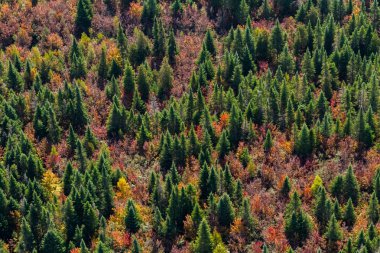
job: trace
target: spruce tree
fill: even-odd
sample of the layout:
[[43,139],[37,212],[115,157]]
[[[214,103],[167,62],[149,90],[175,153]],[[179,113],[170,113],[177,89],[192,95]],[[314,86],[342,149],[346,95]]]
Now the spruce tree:
[[164,58],[162,65],[159,72],[158,83],[159,88],[158,93],[158,97],[162,100],[169,98],[171,90],[173,86],[173,71],[168,62],[168,58]]
[[214,40],[212,32],[210,29],[208,29],[204,38],[203,44],[204,42],[205,47],[210,54],[214,57],[216,56],[217,50]]
[[129,199],[127,205],[127,214],[125,218],[125,225],[127,230],[131,233],[137,233],[140,228],[141,224],[141,220],[138,213],[137,209],[136,209],[134,201],[131,199]]
[[219,138],[219,143],[218,141],[217,149],[219,153],[219,159],[222,159],[229,153],[230,149],[230,144],[227,131],[224,130]]
[[[173,31],[171,28],[169,35],[167,49],[168,60],[170,65],[175,65],[176,61],[176,55],[178,55],[179,51],[178,47],[176,43],[175,36]],[[176,0],[178,1],[180,0]]]
[[368,209],[368,217],[370,223],[371,221],[374,225],[375,224],[378,222],[379,218],[379,206],[377,197],[376,192],[373,192],[370,199]]
[[352,200],[350,198],[347,203],[345,208],[344,217],[343,215],[343,220],[350,229],[354,224],[356,220],[356,216]]
[[75,30],[76,34],[78,37],[83,33],[88,33],[91,26],[92,19],[93,15],[92,6],[91,2],[88,0],[79,0],[77,4],[77,10],[75,22]]
[[269,151],[270,153],[270,151],[273,146],[273,142],[271,132],[268,128],[266,135],[263,146],[264,147],[264,151],[268,153]]
[[56,229],[50,229],[45,235],[42,241],[41,246],[41,252],[44,253],[49,253],[53,252],[58,253],[63,253],[67,252],[65,250],[64,242],[61,235],[60,234]]
[[11,61],[9,61],[7,77],[7,84],[9,89],[11,89],[16,92],[22,92],[24,88],[24,83],[22,77],[19,72]]
[[351,165],[350,165],[344,177],[343,192],[344,198],[345,196],[345,200],[351,199],[354,205],[355,205],[358,203],[360,192],[359,186],[357,180],[355,176]]
[[232,203],[228,194],[224,193],[220,199],[218,203],[217,209],[218,221],[220,226],[225,227],[231,227],[229,226],[233,223],[235,216],[235,212]]
[[105,80],[107,79],[108,73],[108,67],[106,59],[106,47],[104,46],[103,45],[100,57],[100,59],[98,67],[98,86],[102,89],[104,86]]
[[137,237],[133,237],[132,248],[131,253],[142,253],[142,250],[140,245],[136,238]]
[[279,22],[277,18],[275,25],[272,30],[271,34],[270,43],[271,41],[271,46],[274,51],[274,52],[276,55],[282,52],[283,50],[284,45],[285,45],[283,32]]
[[194,244],[194,252],[199,253],[207,253],[212,252],[213,248],[213,239],[210,230],[210,228],[206,219],[203,219],[198,229],[197,238]]
[[343,234],[339,224],[338,223],[335,217],[335,215],[332,215],[329,222],[326,234],[325,235],[327,240],[328,248],[331,252],[336,252],[338,249],[338,244],[337,246],[338,241],[342,240],[343,236]]

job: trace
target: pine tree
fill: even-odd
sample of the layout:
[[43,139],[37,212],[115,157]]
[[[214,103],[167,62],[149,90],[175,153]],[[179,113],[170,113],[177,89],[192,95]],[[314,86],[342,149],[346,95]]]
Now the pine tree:
[[374,224],[376,224],[378,222],[379,218],[379,206],[377,197],[376,192],[373,192],[371,196],[368,208],[368,214],[369,222],[371,222]]
[[17,247],[17,251],[20,252],[32,252],[34,247],[34,240],[32,232],[29,224],[25,218],[22,218],[20,234],[20,238]]
[[154,21],[153,28],[153,57],[155,57],[156,63],[159,65],[164,57],[167,49],[166,48],[167,44],[166,43],[165,33],[162,22],[156,17]]
[[260,8],[261,12],[261,18],[268,20],[269,20],[272,15],[272,9],[270,5],[268,0],[263,0],[262,4]]
[[248,232],[249,238],[256,238],[257,236],[257,222],[252,215],[251,212],[250,204],[248,198],[244,198],[242,205],[242,220],[244,225]]
[[306,124],[304,123],[300,132],[297,137],[295,145],[295,151],[300,157],[304,159],[308,157],[312,152],[313,151],[313,147],[310,138],[310,132]]
[[141,224],[141,220],[138,213],[137,209],[136,209],[134,201],[131,199],[129,199],[127,205],[127,214],[125,218],[125,225],[127,230],[131,233],[137,233],[140,228]]
[[156,0],[149,0],[144,2],[143,9],[141,16],[141,22],[144,28],[145,33],[150,34],[153,23],[155,18],[158,14],[159,12],[159,8]]
[[278,54],[283,51],[283,49],[284,45],[285,45],[283,32],[279,22],[277,18],[275,25],[272,30],[271,35],[270,42],[271,40],[271,46],[276,54]]
[[238,147],[237,146],[241,138],[242,132],[242,118],[240,110],[239,111],[237,107],[234,103],[231,108],[229,123],[229,129],[228,127],[229,133],[229,140],[232,148]]
[[30,89],[32,86],[34,78],[32,73],[32,69],[30,60],[28,58],[26,61],[24,74],[23,77],[24,82],[25,86],[26,89]]
[[88,33],[91,26],[92,19],[93,15],[92,6],[91,2],[88,0],[79,0],[77,4],[77,10],[75,22],[75,28],[76,34],[78,37],[83,33]]
[[240,0],[240,2],[237,7],[235,17],[236,22],[239,24],[243,25],[246,21],[249,16],[250,12],[249,14],[250,9],[246,1],[247,0]]
[[136,42],[131,46],[130,51],[130,60],[133,66],[138,66],[143,63],[150,54],[151,52],[150,46],[150,42],[149,40],[141,30],[135,29],[135,32]]
[[286,209],[285,214],[285,234],[290,244],[294,248],[303,245],[304,241],[308,238],[311,232],[311,223],[310,218],[301,208],[301,200],[296,192],[292,195],[291,200]]
[[366,121],[365,121],[363,109],[360,109],[357,118],[356,129],[357,127],[357,140],[359,144],[359,151],[360,151],[371,146],[373,141],[373,138],[370,127]]
[[107,79],[108,73],[108,67],[106,59],[106,47],[104,46],[103,45],[100,57],[100,59],[98,67],[98,84],[101,89],[104,87],[105,80]]
[[206,219],[203,219],[198,229],[197,238],[194,244],[194,252],[199,253],[207,253],[212,252],[213,248],[213,239],[210,230],[210,228]]
[[97,211],[88,201],[84,204],[83,209],[83,217],[82,221],[84,226],[83,231],[83,239],[88,243],[90,243],[93,236],[97,230],[98,228],[98,224],[99,224]]
[[82,130],[87,124],[89,120],[88,119],[87,111],[80,91],[78,86],[75,86],[75,106],[74,111],[75,109],[75,115],[71,115],[72,119],[71,122],[75,130]]
[[216,56],[217,50],[214,40],[212,32],[210,29],[208,29],[204,38],[203,44],[204,42],[205,47],[210,54],[214,57]]
[[266,135],[263,146],[264,146],[264,151],[268,153],[272,149],[273,145],[273,142],[271,132],[268,128]]
[[72,60],[71,59],[70,71],[70,75],[71,79],[78,79],[85,78],[87,72],[87,68],[85,59],[83,55],[81,54],[74,54]]
[[171,8],[171,10],[173,19],[177,19],[180,18],[181,15],[183,11],[183,7],[181,2],[182,1],[176,0],[172,3]]
[[198,228],[202,221],[204,216],[203,212],[198,203],[199,202],[196,202],[191,213],[191,217],[195,228],[198,229]]
[[117,60],[114,58],[113,60],[112,58],[111,64],[109,69],[108,74],[109,79],[112,79],[113,77],[117,79],[118,77],[122,75],[122,68]]
[[85,136],[83,141],[83,145],[86,151],[88,157],[91,157],[95,150],[96,149],[97,149],[99,142],[98,144],[98,140],[91,130],[92,129],[88,126],[86,129]]
[[145,142],[148,142],[152,137],[151,133],[150,132],[147,128],[144,123],[142,123],[136,137],[138,145],[141,151],[142,151],[144,146]]
[[[123,64],[124,66],[128,58],[128,40],[123,28],[120,22],[119,23],[117,31],[117,36],[116,38],[117,42],[117,46],[121,54]],[[125,6],[122,10],[125,8],[126,9],[128,8],[131,1],[132,0],[121,0],[120,3],[120,4]]]
[[353,203],[351,199],[352,198],[350,198],[347,203],[345,208],[345,212],[343,218],[343,220],[346,224],[348,226],[351,228],[354,224],[356,220],[356,217],[354,208]]
[[142,250],[140,245],[135,236],[133,239],[132,246],[132,248],[131,253],[142,253]]
[[346,200],[351,199],[354,205],[355,205],[358,203],[360,191],[358,183],[356,178],[353,172],[352,166],[350,165],[344,177],[343,192],[343,194]]
[[229,153],[230,149],[230,144],[227,131],[223,131],[220,137],[219,136],[219,141],[217,147],[217,149],[219,153],[219,158],[222,159]]
[[200,149],[200,144],[194,128],[194,125],[191,125],[191,126],[188,138],[188,149],[187,147],[188,154],[189,156],[193,156],[197,157],[199,153]]
[[171,90],[173,86],[173,71],[168,62],[167,58],[164,58],[162,65],[159,72],[158,83],[159,89],[158,93],[158,97],[162,100],[169,98]]
[[[176,55],[178,55],[179,51],[178,46],[177,46],[173,30],[171,28],[169,35],[167,49],[168,60],[170,65],[175,65],[176,61]],[[180,0],[176,0],[178,1]]]
[[166,135],[162,138],[164,138],[164,141],[160,150],[160,165],[161,169],[165,171],[169,170],[172,164],[173,160],[172,140],[172,138],[169,133],[170,132],[166,132]]
[[58,253],[63,253],[67,252],[65,250],[64,242],[61,235],[60,235],[58,231],[54,229],[50,229],[45,235],[42,241],[41,248],[41,252],[44,253],[49,253],[53,252]]
[[320,187],[318,194],[318,197],[316,205],[314,212],[318,222],[320,231],[324,231],[330,219],[331,213],[331,203],[329,199],[327,198],[326,193],[324,187]]
[[16,68],[11,61],[9,61],[7,77],[7,80],[8,88],[11,89],[16,92],[22,92],[24,88],[24,83],[22,77],[19,72]]
[[72,186],[73,180],[74,170],[72,164],[69,162],[66,167],[63,177],[63,188],[65,196],[67,196],[70,194]]
[[72,202],[71,198],[68,198],[64,206],[64,216],[66,228],[66,237],[67,241],[74,239],[76,232],[76,228],[80,228],[78,226],[77,213],[74,208],[73,201]]
[[280,194],[284,197],[288,198],[289,196],[289,194],[291,190],[291,186],[290,181],[288,176],[286,176],[284,181],[280,190]]
[[71,157],[74,153],[76,149],[76,144],[78,140],[78,139],[71,124],[70,123],[69,130],[69,134],[67,139],[68,149],[69,154]]
[[324,33],[324,47],[328,55],[332,54],[334,41],[335,31],[335,26],[334,21],[332,16],[330,16],[326,27]]
[[218,203],[217,210],[218,221],[220,226],[225,227],[230,227],[230,226],[233,222],[235,217],[235,213],[232,203],[228,194],[224,193],[220,199]]
[[325,235],[328,243],[328,247],[331,252],[335,252],[339,249],[338,248],[337,242],[343,239],[343,234],[339,224],[338,223],[335,217],[335,215],[332,215],[329,222],[326,234]]

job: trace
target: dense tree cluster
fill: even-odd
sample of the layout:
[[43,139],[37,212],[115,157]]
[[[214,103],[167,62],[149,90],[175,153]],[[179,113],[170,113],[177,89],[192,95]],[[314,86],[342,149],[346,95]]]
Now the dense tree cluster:
[[[380,246],[379,224],[380,168],[379,116],[380,12],[378,1],[338,0],[211,0],[133,1],[129,0],[79,1],[5,1],[0,1],[0,252],[191,252],[202,253],[241,252],[375,252]],[[64,15],[68,22],[57,20]]]

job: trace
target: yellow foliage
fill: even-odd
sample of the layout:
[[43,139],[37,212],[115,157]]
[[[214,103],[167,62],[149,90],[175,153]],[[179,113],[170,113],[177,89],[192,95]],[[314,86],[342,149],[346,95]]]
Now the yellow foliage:
[[47,189],[47,191],[54,195],[59,196],[61,193],[62,189],[61,182],[58,176],[51,171],[52,170],[47,170],[43,175],[42,182],[42,186]]
[[131,196],[132,194],[130,185],[127,183],[124,177],[121,177],[117,183],[117,190],[118,188],[117,196],[121,198],[125,199]]
[[314,195],[315,194],[316,194],[319,188],[323,186],[323,182],[319,175],[316,175],[316,176],[311,187],[311,189]]

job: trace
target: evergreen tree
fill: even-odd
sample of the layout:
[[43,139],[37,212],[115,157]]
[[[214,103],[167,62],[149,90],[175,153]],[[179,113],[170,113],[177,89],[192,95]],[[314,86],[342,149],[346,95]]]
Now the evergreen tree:
[[144,2],[143,9],[141,16],[141,22],[144,28],[145,33],[146,33],[150,34],[153,23],[155,18],[159,13],[159,7],[156,0],[149,0]]
[[125,223],[127,230],[131,233],[137,233],[140,228],[141,219],[140,218],[136,208],[133,200],[129,199],[127,205],[127,214],[125,218]]
[[328,247],[331,252],[335,252],[339,249],[338,248],[337,242],[341,240],[343,238],[343,234],[339,224],[338,223],[335,217],[335,215],[332,215],[329,222],[327,230],[326,235],[325,234],[328,243]]
[[275,25],[272,30],[270,40],[272,49],[274,50],[275,54],[278,54],[282,52],[283,50],[284,45],[285,45],[283,32],[279,22],[277,18]]
[[219,141],[217,147],[217,149],[219,153],[219,158],[222,159],[229,153],[230,149],[230,143],[228,138],[228,134],[227,131],[223,131],[220,137],[219,136]]
[[203,44],[204,42],[205,47],[210,54],[214,57],[216,56],[217,50],[214,40],[212,32],[210,29],[208,29],[204,38]]
[[370,199],[368,209],[368,214],[369,222],[371,222],[374,224],[376,224],[378,222],[379,218],[379,206],[377,197],[376,192],[373,192]]
[[203,219],[198,229],[197,238],[194,244],[194,252],[199,253],[207,253],[212,252],[213,248],[213,239],[210,230],[210,228],[206,219]]
[[270,152],[270,151],[273,146],[273,142],[271,134],[271,132],[268,128],[264,142],[264,151],[266,152]]
[[7,77],[7,80],[8,88],[11,89],[16,92],[22,92],[24,88],[24,83],[22,77],[19,72],[16,68],[11,61],[9,61]]
[[232,203],[228,194],[224,193],[220,199],[218,203],[217,209],[218,221],[220,226],[226,227],[230,227],[231,223],[232,224],[235,217],[235,213]]
[[61,235],[60,235],[58,231],[54,229],[50,229],[45,235],[42,241],[41,248],[41,252],[46,253],[56,252],[57,253],[62,253],[66,252],[65,249],[64,242]]
[[108,67],[106,59],[106,47],[104,46],[103,45],[100,57],[100,59],[98,67],[98,84],[100,88],[102,88],[104,87],[104,83],[107,78],[108,74]]
[[241,129],[242,123],[242,118],[241,113],[235,105],[232,105],[230,114],[229,125],[229,138],[232,149],[233,148],[237,147],[238,144],[241,138],[242,132],[242,127]]
[[153,28],[153,57],[155,57],[156,63],[159,65],[164,57],[166,52],[166,46],[167,46],[166,42],[165,33],[162,22],[156,17],[154,21]]
[[353,172],[352,166],[350,165],[344,177],[343,190],[343,194],[346,200],[351,199],[354,205],[355,205],[358,203],[360,191],[358,183],[356,178]]
[[77,4],[77,10],[75,22],[75,28],[76,34],[78,37],[83,33],[88,33],[91,26],[92,19],[93,15],[92,6],[91,2],[88,0],[79,0]]
[[74,107],[75,115],[70,116],[72,117],[72,118],[71,122],[75,130],[82,130],[87,124],[89,120],[88,119],[87,111],[80,91],[78,86],[75,86],[75,109]]
[[290,181],[288,176],[286,176],[284,181],[280,190],[280,192],[282,196],[288,198],[289,196],[289,194],[291,190],[291,186]]
[[357,140],[359,144],[359,149],[360,151],[371,146],[372,144],[373,138],[369,124],[365,121],[363,109],[360,109],[357,118],[356,129],[357,127]]
[[34,240],[32,232],[29,223],[25,220],[27,219],[23,218],[21,223],[20,234],[20,239],[17,246],[17,251],[20,252],[32,252],[34,247]]
[[[176,55],[178,55],[179,51],[178,46],[177,46],[173,30],[170,30],[168,41],[167,50],[168,60],[170,65],[175,65],[176,61]],[[179,0],[176,0],[176,2],[179,2]]]
[[285,234],[291,246],[294,247],[302,246],[304,242],[309,236],[311,232],[311,223],[310,218],[301,208],[301,201],[297,193],[294,193],[291,198],[291,200],[286,209],[285,214]]
[[142,250],[140,245],[135,236],[133,239],[132,246],[132,248],[131,253],[142,253]]
[[173,86],[173,71],[168,62],[167,58],[164,58],[162,65],[159,72],[158,83],[159,89],[158,93],[158,97],[162,100],[169,98],[171,90]]
[[331,203],[329,199],[327,198],[325,189],[322,187],[320,187],[318,194],[319,195],[317,201],[316,206],[314,212],[317,219],[319,225],[320,231],[324,231],[330,219],[331,213]]
[[352,200],[350,198],[347,203],[345,208],[345,212],[343,218],[343,220],[346,224],[348,226],[351,228],[354,224],[356,220],[356,216]]

